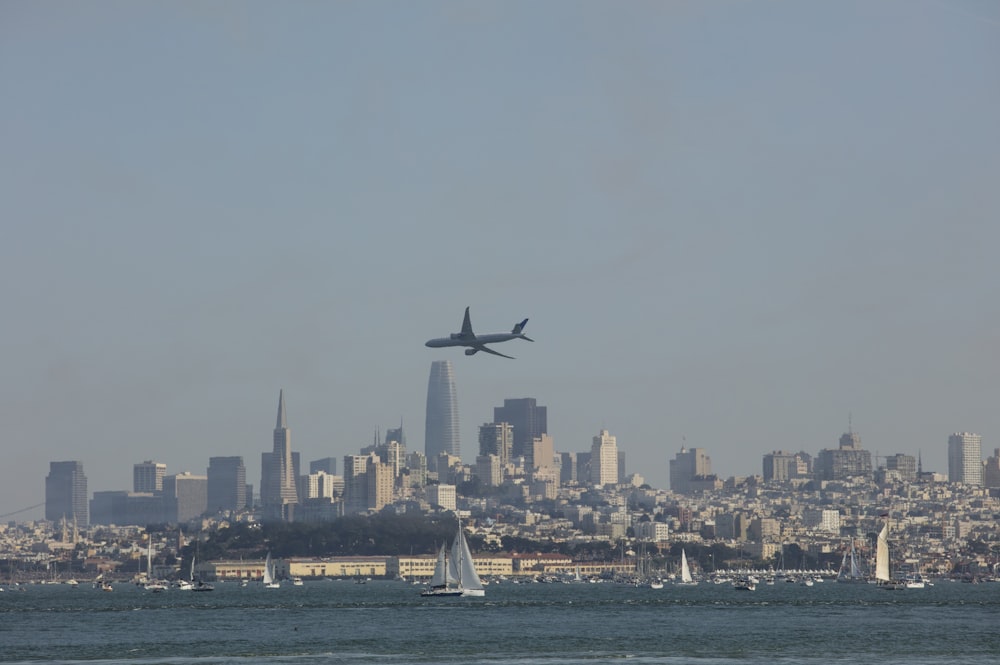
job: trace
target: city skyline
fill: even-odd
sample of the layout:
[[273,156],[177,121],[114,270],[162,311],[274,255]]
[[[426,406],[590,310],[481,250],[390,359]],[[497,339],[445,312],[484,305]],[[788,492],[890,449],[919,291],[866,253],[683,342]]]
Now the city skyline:
[[[1000,360],[994,350],[1000,195],[1000,87],[995,85],[1000,7],[968,0],[941,2],[735,3],[708,0],[668,2],[410,3],[388,9],[384,3],[304,3],[289,7],[251,0],[233,4],[9,2],[1,10],[0,190],[7,241],[0,248],[0,298],[6,307],[0,413],[16,474],[0,486],[0,514],[39,518],[45,473],[51,460],[83,460],[90,488],[129,488],[133,463],[155,458],[173,471],[204,474],[209,456],[243,456],[249,482],[258,485],[260,452],[269,450],[275,389],[294,399],[294,446],[305,458],[340,457],[369,441],[373,430],[402,422],[419,450],[429,361],[449,359],[460,391],[462,455],[470,463],[479,428],[503,399],[533,396],[548,407],[548,430],[558,451],[585,451],[596,433],[606,428],[653,485],[667,486],[667,462],[683,444],[708,450],[720,477],[757,472],[763,452],[834,449],[850,414],[872,454],[921,453],[924,469],[947,470],[946,438],[952,432],[980,432],[984,451],[997,447],[1000,417],[993,404]],[[528,316],[533,344],[519,343],[514,360],[423,346],[449,329],[465,306],[474,311],[476,330],[504,330]]]
[[[186,471],[166,476],[167,466],[161,462],[146,460],[133,464],[133,492],[148,495],[162,488],[167,501],[162,508],[164,519],[185,521],[207,510],[243,508],[251,497],[245,494],[247,474],[242,456],[210,456],[206,477]],[[292,450],[283,388],[279,393],[277,417],[273,435],[273,452],[261,453],[261,485],[255,496],[265,518],[295,521],[295,506],[304,498],[299,495],[299,481],[312,482],[299,474],[301,452]],[[882,456],[866,449],[858,432],[850,428],[839,437],[838,447],[824,447],[814,453],[803,449],[810,468],[808,476],[831,481],[854,475],[871,477],[877,469],[896,471],[903,480],[914,480],[920,458],[900,452]],[[101,509],[109,510],[114,496],[123,496],[128,491],[98,487],[89,495],[82,461],[51,461],[49,474],[45,479],[45,515],[52,522],[69,515],[85,526],[91,499],[103,494]],[[552,456],[589,456],[590,475],[580,482],[598,487],[623,481],[626,475],[637,473],[649,482],[642,472],[624,466],[625,449],[618,449],[615,436],[603,428],[587,450],[561,450],[553,445],[551,437],[540,432]],[[681,447],[674,457],[665,461],[670,473],[667,484],[652,486],[684,494],[721,487],[723,478],[713,471],[707,449]],[[949,480],[982,486],[987,465],[981,454],[982,435],[966,432],[950,434],[946,443],[949,462],[947,472],[935,471]],[[779,479],[804,478],[804,471],[787,466],[801,464],[799,453],[776,450],[761,454],[761,470],[736,475]],[[458,398],[448,362],[433,361],[428,388],[428,406],[454,405]],[[494,419],[509,413],[522,423],[542,428],[548,411],[533,398],[507,398],[503,407],[494,407]],[[486,436],[483,431],[496,429],[498,421],[481,425],[478,454],[461,462],[476,474],[484,470],[483,445],[501,461],[494,435]],[[391,496],[392,479],[398,472],[399,461],[377,471],[391,470],[391,474],[374,481],[387,498]],[[327,457],[309,461],[310,474],[318,469],[335,470],[336,457]],[[345,455],[345,473],[349,458],[367,465],[368,447]],[[404,427],[387,429],[386,444],[395,436],[405,441]],[[179,488],[181,482],[194,483],[198,489],[182,498]],[[512,447],[514,425],[504,422],[508,438],[507,447]],[[349,511],[361,510],[362,506],[349,505]],[[376,437],[375,448],[382,444]],[[530,467],[543,466],[536,461]]]

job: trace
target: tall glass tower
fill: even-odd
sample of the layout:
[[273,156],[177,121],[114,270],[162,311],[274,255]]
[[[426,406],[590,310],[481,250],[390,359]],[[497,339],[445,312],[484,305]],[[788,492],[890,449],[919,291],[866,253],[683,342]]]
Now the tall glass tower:
[[503,407],[494,407],[494,423],[507,422],[513,427],[512,449],[511,453],[512,457],[524,456],[530,457],[533,440],[547,433],[547,406],[538,406],[535,398],[520,398],[518,399],[505,399]]
[[64,519],[76,522],[77,526],[88,526],[87,480],[81,461],[59,461],[50,463],[50,473],[45,479],[45,514],[46,520],[54,522]]
[[425,453],[428,460],[432,460],[443,452],[460,458],[459,418],[458,413],[457,396],[452,366],[450,361],[433,361],[431,366],[427,394],[425,425]]

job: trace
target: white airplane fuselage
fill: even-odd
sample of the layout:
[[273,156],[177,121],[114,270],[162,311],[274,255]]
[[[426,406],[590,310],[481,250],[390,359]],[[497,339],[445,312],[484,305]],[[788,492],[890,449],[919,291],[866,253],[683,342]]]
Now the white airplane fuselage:
[[424,344],[428,347],[435,348],[462,346],[472,347],[477,345],[502,342],[521,337],[511,333],[496,333],[477,335],[470,338],[464,336],[458,333],[448,337],[431,339]]
[[426,341],[425,346],[432,348],[455,347],[468,347],[465,351],[465,355],[473,355],[481,351],[486,353],[503,357],[512,358],[485,346],[489,344],[503,342],[515,339],[522,339],[528,341],[533,341],[522,333],[523,329],[527,322],[527,318],[516,324],[510,332],[496,333],[477,335],[473,332],[469,314],[468,306],[465,311],[461,332],[453,333],[447,337],[437,338]]

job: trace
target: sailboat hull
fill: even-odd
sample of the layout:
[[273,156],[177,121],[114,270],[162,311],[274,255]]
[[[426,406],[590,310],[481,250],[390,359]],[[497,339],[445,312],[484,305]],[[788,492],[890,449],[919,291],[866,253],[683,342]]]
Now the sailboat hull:
[[419,594],[423,597],[453,597],[465,595],[465,593],[462,589],[448,588],[446,589],[426,589]]

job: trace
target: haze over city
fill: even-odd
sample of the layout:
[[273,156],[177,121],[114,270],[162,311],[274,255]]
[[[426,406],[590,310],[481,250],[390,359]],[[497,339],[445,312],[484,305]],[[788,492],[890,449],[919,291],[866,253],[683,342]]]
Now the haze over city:
[[[1000,152],[999,8],[990,2],[877,2],[214,3],[8,2],[0,5],[0,196],[5,234],[0,249],[0,296],[4,305],[0,414],[6,439],[0,515],[42,503],[49,461],[80,459],[93,490],[129,488],[133,464],[149,458],[202,474],[211,455],[243,455],[249,483],[260,481],[260,453],[270,449],[278,390],[284,388],[293,446],[305,460],[349,454],[402,421],[410,448],[422,451],[428,370],[433,360],[453,361],[464,459],[473,461],[477,429],[506,398],[533,397],[546,408],[556,450],[583,451],[603,427],[616,436],[630,471],[666,488],[667,462],[684,443],[706,449],[719,476],[759,474],[764,452],[834,447],[851,420],[865,447],[880,454],[921,452],[924,469],[945,471],[948,434],[978,431],[984,452],[1000,446],[1000,415],[996,403]],[[505,331],[526,317],[534,344],[512,341],[501,346],[517,360],[423,347],[425,340],[458,331],[467,305],[477,332]]]

